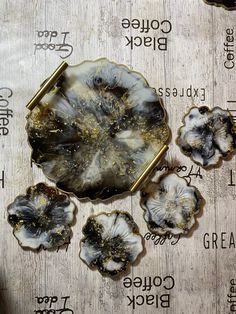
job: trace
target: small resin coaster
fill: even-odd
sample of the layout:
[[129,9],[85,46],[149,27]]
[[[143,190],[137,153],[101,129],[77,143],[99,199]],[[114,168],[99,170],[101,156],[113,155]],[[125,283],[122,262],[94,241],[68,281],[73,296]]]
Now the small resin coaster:
[[225,9],[230,10],[235,10],[236,8],[236,1],[234,0],[213,0],[215,1],[209,0],[203,0],[208,4],[218,6],[224,7]]
[[37,249],[41,246],[47,249],[63,245],[70,235],[71,231],[70,224],[72,223],[74,216],[75,205],[65,193],[61,193],[57,188],[50,187],[43,183],[40,183],[35,186],[29,187],[27,190],[26,195],[20,195],[7,207],[8,215],[8,220],[13,228],[13,233],[22,247],[26,247],[32,249]]
[[[141,74],[132,71],[125,66],[111,62],[106,59],[100,59],[96,61],[86,61],[76,66],[70,66],[66,68],[51,91],[43,97],[41,101],[35,104],[27,118],[27,128],[29,142],[33,150],[32,159],[43,171],[48,178],[56,183],[57,187],[65,191],[74,193],[78,198],[105,199],[117,194],[127,191],[132,191],[132,187],[157,156],[161,154],[169,137],[169,131],[166,121],[166,115],[156,91],[150,87]],[[38,100],[37,93],[34,99]]]
[[196,163],[206,168],[209,167],[214,167],[218,166],[221,159],[226,158],[235,150],[235,134],[233,131],[233,126],[232,117],[229,112],[218,107],[216,107],[210,110],[209,108],[204,106],[205,107],[194,107],[188,112],[184,118],[184,125],[180,128],[178,137],[176,141],[183,153],[191,158]]
[[85,236],[81,241],[81,245],[80,258],[92,269],[97,268],[102,275],[115,276],[125,271],[130,264],[135,262],[139,254],[143,251],[142,238],[139,234],[137,225],[134,222],[132,216],[125,212],[114,211],[110,213],[104,213],[89,217],[86,224],[83,228],[83,233]]
[[158,182],[150,182],[141,192],[141,207],[145,210],[144,218],[147,223],[149,229],[152,233],[156,233],[162,235],[170,233],[174,235],[188,233],[195,223],[195,216],[201,208],[203,199],[197,189],[193,186],[188,185],[187,181],[174,173],[170,173],[159,178]]

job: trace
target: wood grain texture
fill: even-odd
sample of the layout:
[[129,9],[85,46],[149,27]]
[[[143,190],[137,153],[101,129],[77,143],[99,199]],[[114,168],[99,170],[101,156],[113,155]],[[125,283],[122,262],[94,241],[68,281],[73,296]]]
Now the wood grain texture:
[[[235,211],[236,187],[228,187],[230,169],[235,170],[235,155],[230,161],[224,162],[221,167],[210,171],[201,170],[204,179],[192,177],[192,184],[196,186],[202,194],[206,203],[203,210],[197,219],[197,224],[190,236],[181,238],[177,245],[172,246],[169,240],[163,245],[154,245],[152,241],[145,241],[146,253],[127,275],[132,278],[150,276],[164,277],[169,274],[174,277],[176,286],[170,291],[171,299],[170,308],[156,308],[152,305],[137,306],[134,310],[128,304],[127,295],[148,294],[139,288],[125,289],[121,280],[115,281],[101,276],[97,271],[91,271],[79,258],[79,242],[82,237],[82,228],[90,214],[117,209],[127,211],[132,214],[143,236],[148,231],[143,218],[143,212],[139,205],[139,194],[102,203],[74,200],[78,208],[71,241],[67,251],[61,248],[58,252],[43,251],[36,253],[22,249],[13,236],[11,227],[7,222],[6,206],[19,194],[23,194],[28,186],[41,182],[50,183],[39,168],[30,165],[31,150],[27,142],[25,127],[26,105],[44,79],[56,68],[62,60],[56,51],[39,51],[34,55],[34,43],[38,41],[37,30],[55,30],[59,32],[70,32],[66,41],[73,45],[73,53],[66,61],[70,64],[75,64],[87,59],[95,59],[105,57],[118,63],[125,64],[137,71],[142,73],[153,88],[186,88],[190,86],[206,89],[205,101],[192,97],[163,97],[172,133],[172,138],[166,160],[178,159],[179,163],[189,168],[194,164],[181,153],[175,142],[178,129],[181,125],[183,116],[192,105],[221,106],[225,109],[229,107],[227,100],[236,100],[236,68],[229,71],[224,68],[225,54],[223,50],[226,28],[236,28],[236,12],[229,12],[223,9],[206,5],[202,0],[103,0],[99,1],[53,0],[32,1],[22,0],[0,0],[1,31],[0,36],[0,87],[10,87],[13,91],[13,95],[10,99],[9,108],[14,110],[14,118],[10,120],[8,136],[0,136],[0,171],[5,170],[5,187],[0,190],[0,314],[32,314],[39,308],[36,302],[35,296],[70,296],[68,306],[77,314],[131,313],[190,314],[221,314],[230,313],[227,297],[230,287],[230,280],[236,277],[235,267],[236,249],[204,249],[203,238],[205,233],[233,232],[236,238],[236,216]],[[141,34],[136,30],[126,30],[121,27],[122,18],[171,20],[173,31],[168,36],[168,51],[153,51],[150,47],[136,47],[132,50],[127,46],[124,37]],[[157,295],[167,293],[163,288],[152,288],[149,294]],[[161,36],[161,32],[151,30],[146,36]],[[236,171],[233,178],[236,182]],[[236,103],[230,105],[236,108]]]

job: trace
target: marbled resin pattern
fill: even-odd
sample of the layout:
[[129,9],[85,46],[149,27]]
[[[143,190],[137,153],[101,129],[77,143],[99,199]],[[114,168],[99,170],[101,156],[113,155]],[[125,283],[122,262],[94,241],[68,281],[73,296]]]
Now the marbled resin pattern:
[[236,8],[236,1],[234,0],[213,0],[215,1],[211,0],[203,0],[208,4],[224,7],[226,9],[231,10],[235,10]]
[[170,173],[159,178],[158,182],[150,182],[141,192],[141,207],[145,210],[144,218],[147,223],[149,229],[152,233],[156,233],[161,235],[170,233],[175,235],[183,233],[186,234],[193,226],[195,222],[195,216],[200,210],[202,203],[202,197],[196,188],[188,185],[186,180],[174,173]]
[[75,209],[74,203],[70,201],[69,197],[65,194],[60,192],[56,189],[48,186],[43,183],[40,183],[35,186],[29,187],[27,190],[26,195],[21,195],[17,197],[13,203],[8,206],[8,220],[14,229],[13,233],[18,240],[20,245],[23,247],[27,247],[33,249],[37,249],[41,246],[45,248],[50,248],[62,245],[71,234],[70,224],[72,223],[74,217],[73,213]]
[[139,254],[143,251],[142,238],[138,233],[138,229],[131,216],[125,212],[114,211],[108,214],[103,213],[98,215],[89,217],[86,224],[83,229],[83,232],[85,236],[81,241],[81,246],[80,257],[89,267],[98,269],[100,273],[104,275],[115,276],[126,270],[128,266],[136,260]]
[[88,197],[92,199],[100,198],[104,199],[128,190],[159,151],[169,136],[169,130],[167,126],[165,113],[160,100],[153,88],[149,87],[146,81],[140,74],[131,71],[125,66],[116,64],[105,59],[94,61],[86,61],[76,67],[68,67],[58,82],[57,87],[43,98],[42,102],[36,106],[28,116],[27,130],[30,144],[33,149],[32,159],[40,166],[47,177],[56,182],[57,186],[63,190],[74,193],[78,198]]
[[184,126],[180,128],[179,135],[176,141],[183,153],[191,158],[195,162],[204,167],[210,167],[217,166],[221,158],[224,158],[234,151],[235,147],[235,135],[232,130],[233,127],[232,118],[229,112],[218,107],[216,107],[211,110],[205,106],[203,107],[193,107],[185,117],[184,120]]

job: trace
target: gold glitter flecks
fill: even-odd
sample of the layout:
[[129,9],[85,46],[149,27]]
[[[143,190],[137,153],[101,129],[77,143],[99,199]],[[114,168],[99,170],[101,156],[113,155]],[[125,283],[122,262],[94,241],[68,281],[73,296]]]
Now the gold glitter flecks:
[[[55,90],[56,94],[45,97],[42,101],[28,116],[27,131],[29,135],[29,141],[33,149],[34,161],[42,168],[46,176],[68,192],[73,192],[80,198],[88,197],[92,199],[101,198],[108,198],[119,192],[128,191],[134,182],[139,178],[140,174],[152,160],[168,139],[168,129],[163,107],[158,97],[142,76],[122,65],[118,65],[105,59],[101,59],[94,62],[87,61],[75,67],[68,67],[60,81],[61,90]],[[152,112],[158,112],[158,114],[149,119]]]

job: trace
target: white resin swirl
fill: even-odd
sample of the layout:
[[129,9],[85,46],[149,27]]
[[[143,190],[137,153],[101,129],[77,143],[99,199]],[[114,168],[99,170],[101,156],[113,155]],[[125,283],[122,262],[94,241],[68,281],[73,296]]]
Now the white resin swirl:
[[144,218],[151,232],[159,234],[166,234],[171,233],[175,235],[188,232],[193,226],[195,222],[195,216],[199,211],[202,199],[196,188],[188,185],[186,180],[174,173],[170,173],[160,178],[158,182],[151,182],[141,191],[141,207],[145,210]]

